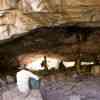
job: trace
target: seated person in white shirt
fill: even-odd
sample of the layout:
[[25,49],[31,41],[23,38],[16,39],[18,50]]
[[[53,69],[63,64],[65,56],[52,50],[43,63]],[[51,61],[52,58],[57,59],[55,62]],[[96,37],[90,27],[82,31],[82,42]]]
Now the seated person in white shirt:
[[38,76],[33,74],[29,69],[28,70],[24,64],[23,66],[19,68],[22,69],[18,72],[17,72],[16,76],[18,89],[20,92],[25,94],[28,95],[30,91],[29,83],[29,79],[32,78],[36,80],[39,80],[39,77]]

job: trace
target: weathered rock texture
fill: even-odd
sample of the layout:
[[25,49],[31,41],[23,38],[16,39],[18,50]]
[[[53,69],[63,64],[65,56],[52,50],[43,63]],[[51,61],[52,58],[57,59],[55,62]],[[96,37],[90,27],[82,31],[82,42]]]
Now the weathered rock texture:
[[[0,45],[1,49],[0,47],[0,68],[10,70],[10,68],[16,68],[13,66],[19,66],[19,64],[17,61],[19,56],[24,55],[24,57],[31,55],[33,58],[34,56],[35,55],[40,55],[38,54],[45,55],[54,57],[61,57],[65,60],[69,61],[70,60],[76,60],[77,56],[77,51],[79,47],[79,43],[77,41],[76,34],[73,32],[76,31],[77,33],[77,30],[72,30],[72,28],[64,27],[60,28],[62,27],[45,28],[39,28],[30,32],[24,36],[23,36],[19,38],[8,42]],[[99,32],[90,33],[87,39],[87,40],[82,39],[80,46],[80,59],[84,60],[88,60],[92,61],[97,57],[100,61],[100,38],[99,40],[100,35]],[[87,30],[87,27],[86,29],[83,30]],[[70,31],[70,35],[69,33]],[[6,71],[8,72],[10,71]],[[93,30],[94,32],[94,29]]]
[[86,1],[78,0],[54,0],[56,1],[52,0],[0,0],[0,40],[2,40],[10,38],[14,35],[16,37],[15,35],[19,35],[18,36],[23,33],[30,30],[31,29],[33,29],[37,27],[44,26],[52,26],[61,24],[66,23],[68,23],[87,22],[87,25],[94,26],[100,26],[100,22],[99,24],[100,18],[100,5],[99,1],[93,0],[84,0]]
[[[0,0],[0,41],[1,45],[0,46],[0,68],[3,70],[8,69],[6,70],[10,70],[9,67],[10,65],[10,68],[16,68],[12,66],[18,66],[18,63],[16,59],[21,55],[24,54],[29,53],[33,53],[37,54],[41,52],[43,54],[53,54],[64,57],[65,59],[70,60],[75,60],[77,57],[77,53],[80,46],[80,58],[94,59],[94,55],[99,58],[100,50],[99,45],[100,47],[100,43],[99,36],[100,38],[99,29],[100,25],[99,21],[100,11],[99,7],[100,3],[95,0],[85,0],[84,2],[80,0],[50,0],[39,0],[41,1],[35,0]],[[76,34],[80,34],[82,33],[84,37],[84,34],[90,34],[86,36],[88,37],[86,42],[83,37],[81,43],[77,41]],[[30,30],[42,26],[47,26],[46,28],[44,27],[28,32],[25,32]],[[50,26],[59,25],[63,23],[62,28],[58,27],[60,26],[50,28]],[[6,43],[2,45],[2,43],[6,42],[6,39],[8,43]],[[13,42],[8,42],[8,40],[10,40]],[[73,25],[70,28],[69,25]],[[24,35],[27,34],[29,35]],[[17,38],[19,39],[14,39]]]

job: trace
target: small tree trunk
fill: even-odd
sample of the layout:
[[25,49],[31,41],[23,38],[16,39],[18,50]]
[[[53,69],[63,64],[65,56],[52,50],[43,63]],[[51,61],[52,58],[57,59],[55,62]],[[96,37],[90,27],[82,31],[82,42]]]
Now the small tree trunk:
[[81,40],[81,34],[77,34],[76,36],[78,48],[77,47],[76,58],[76,64],[75,62],[76,70],[79,74],[80,72],[80,61],[81,63],[80,56],[80,52]]
[[76,61],[76,70],[79,74],[80,72],[80,58],[77,58]]

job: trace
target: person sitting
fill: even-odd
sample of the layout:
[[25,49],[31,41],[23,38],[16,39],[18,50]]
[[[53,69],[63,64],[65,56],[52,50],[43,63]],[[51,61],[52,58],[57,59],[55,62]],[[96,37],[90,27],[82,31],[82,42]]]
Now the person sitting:
[[32,78],[36,80],[39,80],[40,79],[37,75],[33,74],[28,68],[27,69],[25,65],[23,65],[19,68],[20,70],[21,71],[17,72],[16,76],[17,82],[17,86],[19,91],[27,96],[29,93],[30,92],[29,79]]

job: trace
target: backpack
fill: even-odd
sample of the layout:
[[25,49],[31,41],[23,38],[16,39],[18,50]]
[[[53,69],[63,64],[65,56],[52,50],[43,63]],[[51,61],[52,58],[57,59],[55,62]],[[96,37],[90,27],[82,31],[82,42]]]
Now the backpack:
[[37,80],[31,77],[29,79],[29,88],[32,89],[39,89],[40,87],[40,80],[41,79]]

